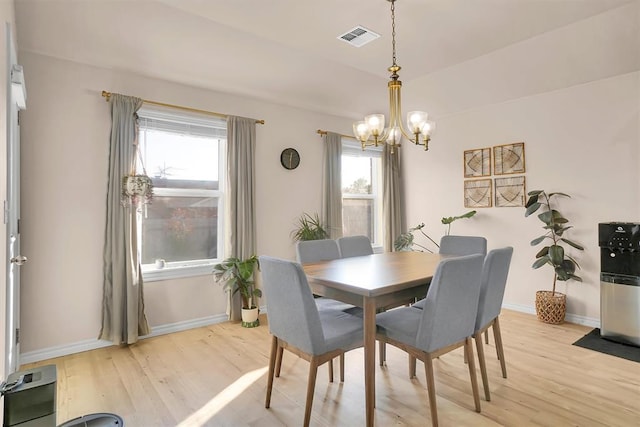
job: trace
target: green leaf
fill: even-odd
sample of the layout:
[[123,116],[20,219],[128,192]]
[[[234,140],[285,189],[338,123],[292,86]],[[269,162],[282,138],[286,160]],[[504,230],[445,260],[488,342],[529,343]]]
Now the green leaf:
[[550,197],[558,195],[558,196],[562,196],[570,198],[572,197],[568,195],[568,194],[560,192],[553,192],[548,194],[549,198]]
[[538,215],[538,218],[547,225],[552,224],[552,221],[553,217],[551,212],[549,211],[545,211]]
[[553,245],[549,247],[549,258],[552,264],[556,266],[560,265],[563,261],[564,259],[564,249],[562,246],[558,245]]
[[532,268],[537,269],[546,264],[550,262],[549,261],[548,257],[543,257],[538,259],[532,264]]
[[543,190],[533,190],[527,193],[530,196],[537,196],[542,193],[543,193]]
[[572,241],[563,237],[560,240],[575,248],[576,249],[580,250],[584,250],[584,247],[575,242]]
[[536,258],[546,257],[548,255],[549,247],[550,246],[546,246],[540,250],[536,255]]
[[545,235],[543,235],[531,241],[530,244],[532,246],[534,246],[542,242],[547,236]]
[[472,217],[478,212],[474,210],[467,212],[466,213],[459,216],[447,217],[443,217],[441,220],[442,224],[446,225],[451,223],[459,219],[471,218]]
[[540,208],[541,204],[536,202],[535,202],[531,204],[527,204],[525,215],[525,217],[527,217],[534,213]]

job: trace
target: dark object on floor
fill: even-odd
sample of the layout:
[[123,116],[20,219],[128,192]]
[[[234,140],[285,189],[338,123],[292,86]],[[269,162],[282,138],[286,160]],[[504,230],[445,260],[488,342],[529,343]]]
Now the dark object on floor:
[[26,370],[14,372],[8,376],[6,384],[2,391],[4,398],[4,427],[26,427],[30,426],[55,427],[56,423],[56,398],[57,376],[56,365],[48,365]]
[[118,415],[106,413],[97,413],[79,417],[68,421],[58,426],[59,427],[124,427],[123,419]]
[[605,339],[600,336],[600,329],[596,328],[575,342],[574,345],[596,351],[618,357],[637,362],[640,362],[640,347],[615,342]]

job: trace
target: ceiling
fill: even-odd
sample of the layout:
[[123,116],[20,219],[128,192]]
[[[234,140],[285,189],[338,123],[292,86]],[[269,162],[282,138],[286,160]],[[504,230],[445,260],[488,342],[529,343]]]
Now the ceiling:
[[[204,88],[263,99],[287,105],[349,117],[356,117],[387,106],[386,90],[387,68],[392,64],[390,3],[385,0],[232,0],[15,0],[19,53],[31,52],[111,69],[116,69]],[[635,0],[398,0],[396,4],[396,27],[397,57],[405,98],[412,82],[490,53],[599,14]],[[358,24],[380,34],[380,38],[360,48],[353,47],[336,38]]]

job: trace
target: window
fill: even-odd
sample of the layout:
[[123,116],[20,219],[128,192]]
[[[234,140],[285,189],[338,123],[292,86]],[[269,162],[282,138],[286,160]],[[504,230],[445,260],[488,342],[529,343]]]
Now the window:
[[374,246],[382,246],[382,184],[381,165],[382,147],[375,148],[371,147],[364,152],[360,145],[354,142],[343,140],[342,165],[342,197],[343,235],[347,236],[354,235],[367,235]]
[[140,155],[138,170],[142,170],[143,164],[154,185],[154,197],[152,203],[147,206],[142,219],[141,242],[142,261],[145,280],[154,280],[203,274],[209,274],[215,261],[222,258],[223,237],[223,172],[225,168],[226,121],[217,118],[143,107],[138,111]]

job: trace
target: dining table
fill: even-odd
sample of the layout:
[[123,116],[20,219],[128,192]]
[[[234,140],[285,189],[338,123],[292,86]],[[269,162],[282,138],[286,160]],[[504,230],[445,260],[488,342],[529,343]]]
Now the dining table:
[[402,252],[389,252],[310,263],[302,265],[313,293],[357,306],[363,308],[363,324],[366,426],[374,426],[375,392],[375,352],[376,330],[376,313],[380,310],[399,306],[424,296],[442,255],[425,252],[406,251]]

